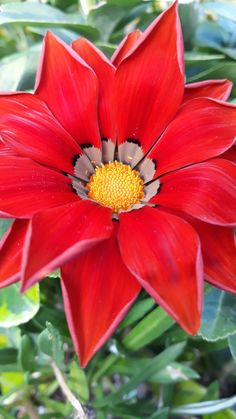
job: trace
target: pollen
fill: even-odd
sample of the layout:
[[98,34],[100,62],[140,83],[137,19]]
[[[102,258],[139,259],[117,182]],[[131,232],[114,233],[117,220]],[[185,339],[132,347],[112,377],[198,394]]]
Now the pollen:
[[114,161],[101,166],[102,167],[96,167],[95,172],[90,178],[89,182],[86,185],[89,191],[88,196],[104,206],[110,207],[114,213],[118,213],[121,210],[128,210],[135,204],[139,204],[144,195],[144,184],[137,170],[133,170],[129,165],[116,161]]

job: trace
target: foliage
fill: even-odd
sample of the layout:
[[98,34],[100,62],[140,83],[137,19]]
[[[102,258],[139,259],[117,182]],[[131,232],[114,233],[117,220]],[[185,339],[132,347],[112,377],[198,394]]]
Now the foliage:
[[[207,286],[205,293],[205,303],[201,330],[197,337],[189,337],[143,292],[108,344],[100,350],[85,370],[80,369],[72,346],[64,316],[59,285],[59,271],[40,284],[40,309],[39,304],[39,286],[21,296],[17,284],[0,291],[0,418],[76,418],[76,408],[70,395],[79,400],[88,417],[107,418],[136,418],[201,417],[205,419],[236,419],[236,297]],[[9,0],[1,4],[0,23],[0,91],[32,90],[43,35],[49,29],[68,43],[81,35],[93,40],[109,57],[126,33],[137,27],[143,30],[160,12],[165,2],[150,0],[108,0],[104,3],[93,0],[57,0],[16,2]],[[230,78],[235,84],[231,100],[236,100],[236,2],[192,2],[180,5],[180,13],[183,26],[186,51],[186,76],[188,82],[216,78]],[[0,220],[1,237],[10,224],[8,220]],[[65,385],[70,392],[66,399]]]

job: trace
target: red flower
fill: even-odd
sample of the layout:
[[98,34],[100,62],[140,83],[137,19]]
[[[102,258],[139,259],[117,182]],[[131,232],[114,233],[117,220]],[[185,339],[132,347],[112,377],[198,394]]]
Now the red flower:
[[69,328],[82,365],[86,364],[92,356],[110,336],[137,296],[142,286],[188,333],[196,334],[199,328],[202,306],[203,278],[225,290],[236,292],[233,229],[236,217],[236,166],[229,160],[220,157],[233,145],[236,134],[236,107],[221,101],[227,99],[232,84],[227,80],[198,83],[184,87],[184,74],[181,31],[175,3],[151,24],[144,33],[133,32],[120,45],[111,62],[86,39],[77,39],[70,48],[49,32],[45,39],[41,62],[37,77],[35,94],[19,93],[0,95],[0,133],[5,146],[0,154],[0,208],[2,216],[17,218],[2,241],[0,275],[2,287],[20,279],[23,291],[57,267],[61,267],[63,297]]

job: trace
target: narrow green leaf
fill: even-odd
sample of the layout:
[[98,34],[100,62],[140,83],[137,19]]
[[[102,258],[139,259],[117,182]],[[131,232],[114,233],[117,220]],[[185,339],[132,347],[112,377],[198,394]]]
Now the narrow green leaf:
[[202,61],[223,60],[225,58],[223,54],[212,54],[201,52],[202,53],[192,51],[190,52],[185,52],[185,61],[189,62]]
[[95,404],[96,407],[101,407],[113,404],[121,403],[124,398],[127,397],[128,393],[134,389],[142,382],[150,378],[153,374],[162,369],[171,362],[175,360],[182,352],[185,346],[185,342],[173,345],[163,351],[162,353],[151,359],[146,363],[145,367],[141,368],[139,372],[132,377],[129,382],[121,386],[118,391],[113,393],[98,401]]
[[131,350],[137,350],[156,339],[160,336],[167,330],[175,323],[174,321],[162,308],[158,307],[150,313],[133,328],[124,338],[123,342],[126,347]]
[[213,413],[229,408],[236,405],[236,396],[233,397],[214,401],[209,401],[191,404],[180,406],[172,409],[170,413],[177,415],[200,415],[204,414]]
[[129,326],[140,319],[149,311],[154,307],[156,303],[155,302],[152,298],[146,298],[146,299],[139,301],[136,303],[134,305],[128,313],[127,315],[121,324],[119,328],[122,329],[128,326]]

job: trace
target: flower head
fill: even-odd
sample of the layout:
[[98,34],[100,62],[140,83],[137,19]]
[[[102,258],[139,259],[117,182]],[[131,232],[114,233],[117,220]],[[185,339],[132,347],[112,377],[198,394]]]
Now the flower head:
[[112,333],[136,298],[142,286],[189,334],[196,334],[200,324],[204,279],[228,291],[236,292],[235,267],[231,260],[235,253],[233,227],[236,220],[236,167],[232,160],[232,153],[236,132],[236,106],[224,102],[230,93],[231,83],[226,80],[210,81],[184,86],[183,43],[176,2],[142,33],[138,31],[129,34],[120,45],[110,61],[86,39],[77,39],[70,48],[51,33],[46,34],[34,93],[13,93],[0,95],[0,210],[3,217],[17,218],[2,240],[0,276],[1,287],[20,280],[24,291],[57,267],[61,267],[62,289],[68,325],[82,365],[86,364]]

